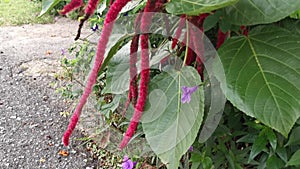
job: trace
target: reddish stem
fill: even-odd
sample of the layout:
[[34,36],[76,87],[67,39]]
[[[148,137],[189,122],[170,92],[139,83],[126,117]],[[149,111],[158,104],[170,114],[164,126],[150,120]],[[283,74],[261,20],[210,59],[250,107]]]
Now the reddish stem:
[[240,30],[241,30],[243,35],[248,36],[248,31],[247,27],[242,25],[240,28]]
[[172,44],[172,48],[173,50],[176,46],[178,42],[178,38],[179,39],[182,32],[183,27],[184,29],[185,23],[185,15],[181,15],[179,23],[174,36]]
[[225,41],[228,35],[228,32],[224,33],[220,30],[222,29],[219,29],[218,32],[218,38],[216,46],[216,50],[217,48],[218,50]]

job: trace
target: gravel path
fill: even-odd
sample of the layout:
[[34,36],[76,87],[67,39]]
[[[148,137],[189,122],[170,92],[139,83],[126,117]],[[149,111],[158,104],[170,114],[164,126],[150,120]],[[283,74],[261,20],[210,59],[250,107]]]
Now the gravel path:
[[[61,116],[60,112],[68,110],[68,106],[55,92],[50,83],[54,81],[53,74],[57,70],[57,64],[59,59],[61,48],[68,48],[73,41],[77,27],[77,22],[71,21],[62,17],[55,24],[41,25],[27,25],[15,27],[0,27],[0,130],[0,169],[38,169],[42,168],[53,169],[87,169],[96,168],[98,162],[90,157],[90,153],[83,147],[81,142],[74,139],[83,137],[77,130],[73,135],[73,141],[70,147],[67,148],[62,145],[61,138],[69,120]],[[69,152],[69,156],[63,156],[58,153],[62,150]]]

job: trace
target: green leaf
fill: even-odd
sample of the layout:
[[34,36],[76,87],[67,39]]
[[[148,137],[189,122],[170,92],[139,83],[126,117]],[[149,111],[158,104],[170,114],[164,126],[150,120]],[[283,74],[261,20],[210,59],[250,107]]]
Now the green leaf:
[[290,15],[290,17],[296,19],[300,19],[300,10],[299,10],[295,12]]
[[268,139],[271,146],[274,151],[276,150],[277,144],[277,138],[275,134],[272,129],[268,128],[265,129],[265,134],[267,138]]
[[300,1],[298,0],[285,0],[287,1],[279,0],[239,0],[239,2],[231,6],[225,8],[224,11],[225,15],[224,17],[228,19],[232,24],[241,25],[250,25],[270,23],[278,21],[288,16],[293,12],[299,9],[300,7]]
[[60,0],[42,0],[42,9],[38,17],[40,17],[44,15],[46,13],[52,9],[60,2],[62,1]]
[[269,169],[282,169],[284,166],[284,162],[279,158],[274,155],[270,157],[269,157],[267,161],[266,168]]
[[139,5],[141,4],[142,0],[134,0],[130,1],[130,2],[125,5],[127,6],[124,6],[120,12],[120,14],[123,13],[125,13],[135,8]]
[[300,126],[297,127],[292,130],[290,135],[289,138],[288,142],[285,144],[285,146],[296,145],[296,144],[300,144]]
[[294,21],[296,20],[292,19],[288,18],[289,19],[285,19],[282,21],[280,21],[280,25],[284,28],[292,32],[292,33],[296,33],[296,34],[300,35],[300,20]]
[[287,152],[285,148],[283,147],[278,147],[276,150],[276,154],[285,162],[287,162]]
[[154,77],[149,84],[149,100],[147,103],[142,119],[143,129],[147,140],[151,148],[168,167],[172,169],[178,168],[180,158],[187,151],[194,141],[198,132],[203,118],[204,106],[204,96],[203,87],[200,87],[192,94],[190,103],[181,103],[181,87],[184,86],[192,87],[201,84],[200,77],[195,69],[191,67],[184,67],[179,71],[175,70],[171,70],[168,72],[164,72]]
[[[106,86],[103,91],[105,93],[121,94],[127,91],[129,87],[130,75],[129,77],[130,62],[129,64],[130,54],[130,41],[120,49],[117,48],[113,51],[118,50],[114,57],[114,53],[108,54],[108,56],[106,60],[104,62],[106,66],[108,63],[107,78],[107,82]],[[161,59],[169,55],[169,53],[167,50],[168,47],[170,42],[169,42],[158,48],[158,49],[150,60],[150,66],[152,66],[160,62]],[[139,60],[137,64],[138,72],[139,74],[140,70],[139,67],[140,63]],[[137,52],[138,56],[140,55],[140,51]]]
[[233,4],[239,1],[237,0],[173,0],[166,4],[166,9],[168,13],[177,15],[180,14],[194,15],[198,15],[202,13],[208,13],[214,10]]
[[207,17],[206,18],[204,21],[203,25],[204,31],[207,31],[214,27],[218,22],[219,21],[222,14],[223,13],[219,10],[217,11],[213,14],[212,14]]
[[99,73],[102,73],[103,71],[106,67],[115,54],[118,52],[120,47],[126,39],[132,36],[133,35],[123,34],[112,34],[110,37],[110,39],[107,45],[108,52],[106,52],[105,58],[100,69]]
[[293,166],[300,165],[300,150],[298,150],[298,151],[294,153],[290,159],[287,164],[289,166]]
[[264,134],[262,132],[255,141],[252,147],[249,157],[248,162],[250,162],[261,152],[266,148],[267,140]]
[[300,116],[300,47],[300,36],[295,35],[283,29],[275,27],[260,27],[250,32],[249,37],[242,36],[228,39],[218,51],[222,61],[225,71],[226,79],[226,83],[222,82],[222,87],[231,103],[239,109],[248,115],[256,118],[266,125],[278,131],[286,137],[297,120]]

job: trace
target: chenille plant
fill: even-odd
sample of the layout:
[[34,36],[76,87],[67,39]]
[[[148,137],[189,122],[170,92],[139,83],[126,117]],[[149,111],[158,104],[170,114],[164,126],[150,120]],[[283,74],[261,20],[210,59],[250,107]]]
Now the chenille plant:
[[[90,0],[86,6],[85,16],[80,22],[76,40],[80,35],[80,31],[85,21],[93,15],[98,5],[105,5],[107,10],[98,43],[93,66],[82,95],[63,137],[63,142],[66,147],[80,117],[81,112],[94,86],[99,75],[106,72],[106,84],[100,94],[109,94],[116,98],[124,98],[114,102],[122,111],[113,112],[123,119],[121,124],[114,126],[123,137],[115,148],[127,152],[132,148],[134,140],[146,140],[146,143],[166,167],[171,169],[184,168],[300,168],[299,124],[300,110],[300,23],[297,16],[300,8],[300,0],[267,0],[196,0],[192,1],[178,0],[116,0],[106,1]],[[62,9],[61,14],[65,14],[83,5],[82,1],[73,0]],[[131,160],[125,167],[134,168]],[[114,27],[117,31],[113,33]]]

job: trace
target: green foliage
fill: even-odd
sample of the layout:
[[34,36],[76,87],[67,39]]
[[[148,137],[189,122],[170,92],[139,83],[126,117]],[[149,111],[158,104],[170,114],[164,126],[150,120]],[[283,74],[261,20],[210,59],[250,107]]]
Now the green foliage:
[[[199,0],[192,1],[180,0],[172,0],[166,4],[166,11],[172,14],[187,14],[189,19],[202,13],[210,13],[203,23],[204,30],[215,46],[218,39],[218,29],[230,35],[218,51],[222,64],[217,66],[215,74],[220,82],[228,102],[224,108],[208,107],[213,102],[225,102],[220,92],[209,85],[216,84],[207,67],[204,77],[208,84],[200,87],[192,95],[190,104],[182,103],[180,99],[183,94],[181,87],[186,86],[190,87],[202,84],[194,62],[188,66],[182,66],[182,62],[186,56],[184,44],[179,43],[174,50],[170,49],[171,43],[168,38],[156,34],[159,30],[166,29],[161,26],[150,35],[150,63],[151,79],[149,85],[148,98],[141,122],[136,133],[131,141],[138,140],[145,140],[155,154],[150,163],[165,163],[167,168],[175,169],[179,167],[197,169],[227,168],[290,169],[299,169],[300,129],[300,66],[300,21],[295,19],[298,13],[293,13],[300,9],[300,0],[290,0],[286,3],[279,0],[211,0],[207,1]],[[121,34],[117,31],[110,38],[105,59],[101,68],[94,91],[97,96],[97,109],[105,115],[107,124],[113,124],[122,133],[126,128],[133,111],[133,106],[129,107],[126,115],[127,119],[122,119],[120,112],[124,107],[130,81],[129,74],[130,65],[129,60],[130,40],[133,35],[129,33]],[[87,46],[91,44],[81,46],[76,59],[72,61],[64,60],[64,65],[67,73],[63,76],[73,80],[75,76],[84,77],[90,69],[90,63],[94,53],[89,51]],[[134,1],[121,12],[132,14],[144,7],[146,1]],[[62,90],[62,94],[72,99],[78,97],[71,83],[66,86],[66,90]],[[108,5],[102,2],[99,12],[104,15]],[[223,65],[226,81],[222,78],[219,70]],[[220,97],[212,101],[209,94]],[[89,53],[87,60],[82,59],[85,53]],[[245,32],[239,27],[248,25]],[[126,29],[133,23],[126,21]],[[192,144],[194,148],[193,151],[187,151]],[[217,109],[209,115],[211,109]],[[141,64],[139,60],[137,65],[138,69]],[[90,20],[95,24],[98,20]],[[76,72],[86,72],[81,75]],[[172,27],[171,32],[177,29]],[[138,83],[140,71],[138,70]],[[148,166],[140,163],[143,167]]]
[[203,88],[199,87],[197,91],[192,94],[191,101],[189,104],[181,103],[180,99],[182,86],[195,86],[200,85],[201,81],[196,70],[191,67],[185,67],[178,71],[174,70],[165,72],[158,75],[153,78],[149,85],[149,97],[142,120],[143,130],[146,136],[147,141],[152,149],[164,163],[168,164],[168,168],[176,168],[181,157],[188,149],[195,139],[203,118],[204,102]]
[[61,2],[61,0],[42,0],[42,9],[39,15],[40,18],[42,16],[51,10]]
[[38,18],[37,16],[39,12],[40,8],[41,2],[36,1],[22,0],[0,0],[0,26],[15,25],[29,24],[40,23],[44,24],[47,23],[51,23],[54,21],[53,16],[47,15],[42,16],[44,17]]
[[227,18],[227,20],[233,24],[240,25],[252,25],[270,23],[278,21],[288,16],[292,13],[299,9],[300,3],[300,1],[296,0],[290,0],[286,1],[278,0],[270,0],[266,1],[258,0],[240,0],[235,4],[226,8],[224,8],[225,14],[225,18]]
[[186,0],[172,0],[166,5],[166,9],[168,12],[169,13],[177,15],[178,14],[197,15],[201,14],[202,13],[207,13],[217,9],[222,8],[226,6],[231,5],[239,1],[237,0],[208,0],[210,1],[204,0],[196,0],[192,1]]
[[229,39],[219,51],[226,75],[227,81],[225,89],[227,98],[236,106],[247,114],[258,119],[267,125],[277,130],[286,137],[300,115],[300,106],[299,102],[300,98],[300,71],[299,67],[300,63],[300,51],[298,47],[300,42],[300,37],[283,29],[274,27],[261,27],[250,32],[249,37],[236,37]]

